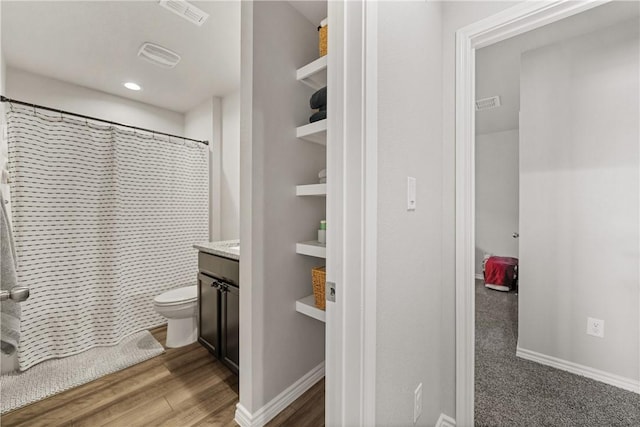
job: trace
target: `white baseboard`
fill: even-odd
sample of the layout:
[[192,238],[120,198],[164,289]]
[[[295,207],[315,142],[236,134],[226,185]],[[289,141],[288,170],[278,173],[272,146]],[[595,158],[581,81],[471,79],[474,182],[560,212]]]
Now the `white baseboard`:
[[552,367],[589,378],[630,391],[640,394],[640,381],[634,380],[579,364],[525,349],[517,347],[516,355],[518,357]]
[[456,420],[448,416],[443,413],[441,413],[439,418],[438,419],[436,424],[435,427],[456,427]]
[[262,427],[266,424],[318,382],[325,374],[325,363],[323,362],[302,377],[269,402],[252,414],[239,403],[236,405],[235,422],[242,427]]
[[475,274],[475,279],[480,280],[484,280],[484,275],[482,274]]
[[252,420],[251,422],[252,417],[250,413],[239,403],[236,406],[234,421],[240,426],[244,427],[251,426]]

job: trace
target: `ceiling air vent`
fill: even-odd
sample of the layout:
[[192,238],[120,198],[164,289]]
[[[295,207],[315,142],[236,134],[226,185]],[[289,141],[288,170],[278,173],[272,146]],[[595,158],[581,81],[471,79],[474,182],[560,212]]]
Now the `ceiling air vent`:
[[181,58],[177,53],[158,45],[146,42],[141,46],[138,52],[138,56],[158,66],[165,68],[172,68],[177,65]]
[[493,97],[480,99],[475,101],[475,107],[476,111],[481,111],[496,108],[501,106],[500,98],[499,96],[495,96]]
[[159,5],[189,21],[200,27],[207,19],[209,15],[200,9],[184,0],[160,0]]

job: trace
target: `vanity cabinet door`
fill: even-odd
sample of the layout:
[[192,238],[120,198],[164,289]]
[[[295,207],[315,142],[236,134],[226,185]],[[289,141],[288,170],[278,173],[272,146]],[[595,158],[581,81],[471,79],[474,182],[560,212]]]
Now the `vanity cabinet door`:
[[221,358],[224,362],[233,372],[238,373],[239,359],[239,288],[231,285],[226,285],[222,294],[222,310],[221,317],[222,321],[221,328]]
[[220,319],[221,291],[219,282],[211,277],[200,273],[198,277],[198,341],[217,357],[220,357],[220,335],[219,331]]

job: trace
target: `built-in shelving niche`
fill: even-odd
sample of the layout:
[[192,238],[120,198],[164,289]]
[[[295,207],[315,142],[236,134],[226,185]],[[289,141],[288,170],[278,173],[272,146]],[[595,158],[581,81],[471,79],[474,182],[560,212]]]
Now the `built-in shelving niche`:
[[[296,73],[297,80],[316,90],[326,86],[327,84],[327,57],[326,55],[298,69]],[[302,140],[326,146],[327,142],[327,127],[328,123],[326,119],[301,126],[296,128],[296,137]],[[326,316],[325,311],[320,309],[315,306],[315,300],[313,294],[296,301],[296,311],[320,321],[325,322]],[[326,259],[326,246],[316,241],[296,243],[296,253],[303,255]],[[307,196],[326,197],[327,193],[327,184],[309,184],[296,186],[296,196]]]

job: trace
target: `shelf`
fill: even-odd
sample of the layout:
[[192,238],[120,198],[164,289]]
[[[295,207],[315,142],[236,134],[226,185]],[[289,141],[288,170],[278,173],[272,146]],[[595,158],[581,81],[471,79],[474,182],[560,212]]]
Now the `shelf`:
[[318,196],[322,197],[327,195],[327,184],[325,183],[323,184],[318,184],[300,185],[296,186],[296,196]]
[[320,243],[316,241],[310,241],[306,242],[296,243],[296,253],[304,255],[316,257],[321,258],[326,258],[326,245]]
[[326,55],[298,69],[296,75],[297,80],[307,85],[316,90],[323,88],[327,85],[327,57]]
[[313,294],[296,301],[296,311],[323,322],[326,322],[326,315],[325,311],[320,309],[315,306],[315,299]]
[[296,128],[296,136],[299,138],[322,145],[326,145],[327,119],[319,121],[302,126]]

